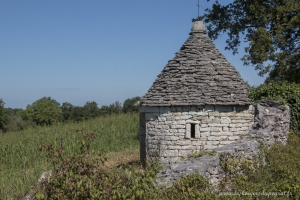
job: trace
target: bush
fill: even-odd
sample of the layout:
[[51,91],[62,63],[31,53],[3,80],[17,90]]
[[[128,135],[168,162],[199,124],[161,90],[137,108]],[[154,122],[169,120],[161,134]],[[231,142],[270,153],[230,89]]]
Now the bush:
[[106,158],[101,155],[95,156],[90,153],[90,142],[95,139],[93,134],[84,135],[85,139],[80,141],[80,154],[76,156],[68,156],[66,155],[62,146],[55,150],[52,145],[44,145],[40,147],[47,150],[47,158],[51,160],[54,170],[49,182],[44,182],[38,189],[39,192],[36,195],[37,199],[158,199],[158,193],[154,183],[156,172],[159,166],[156,164],[148,164],[147,168],[143,168],[141,164],[137,163],[133,165],[122,166],[113,170],[104,169],[101,164],[105,162]]
[[300,176],[299,178],[300,170],[300,139],[295,133],[291,132],[288,136],[288,145],[283,145],[279,143],[273,146],[271,150],[265,150],[266,155],[267,165],[263,166],[257,171],[250,172],[246,174],[247,179],[240,177],[236,178],[233,183],[232,191],[247,191],[248,193],[255,192],[277,192],[279,196],[260,196],[260,198],[265,199],[300,199]]
[[290,125],[290,129],[292,130],[299,131],[300,129],[300,86],[299,84],[291,83],[284,82],[280,84],[278,84],[274,82],[271,82],[267,84],[263,84],[258,87],[254,87],[250,89],[250,97],[257,103],[264,99],[277,100],[278,100],[283,104],[288,105],[290,108],[291,121]]

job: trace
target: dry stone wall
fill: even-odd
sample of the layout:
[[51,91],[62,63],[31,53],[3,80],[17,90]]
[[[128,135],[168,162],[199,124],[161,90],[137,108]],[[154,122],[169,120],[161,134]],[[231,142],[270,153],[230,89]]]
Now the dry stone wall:
[[148,161],[158,157],[164,163],[173,163],[190,154],[209,149],[215,149],[236,141],[247,135],[249,128],[254,122],[254,106],[227,106],[209,105],[208,106],[162,107],[141,107],[139,112],[145,115],[146,132],[145,136],[146,141],[143,145],[141,141],[141,151],[146,151],[140,155],[146,155]]
[[[211,185],[218,185],[223,178],[227,175],[221,163],[227,162],[230,156],[233,162],[237,159],[239,164],[241,159],[252,164],[259,155],[260,147],[260,143],[270,148],[270,147],[277,142],[281,142],[284,146],[287,142],[287,135],[289,131],[290,115],[290,111],[289,107],[281,106],[278,101],[264,101],[260,104],[258,104],[255,110],[255,119],[253,124],[249,130],[246,136],[230,144],[221,147],[214,150],[215,155],[207,156],[203,156],[199,155],[181,160],[174,163],[163,165],[163,169],[157,173],[157,184],[162,186],[167,185],[172,185],[173,181],[182,177],[183,175],[197,173],[208,179]],[[235,169],[236,170],[242,170],[235,174],[239,175],[243,173],[242,169]],[[206,150],[207,152],[212,150]]]

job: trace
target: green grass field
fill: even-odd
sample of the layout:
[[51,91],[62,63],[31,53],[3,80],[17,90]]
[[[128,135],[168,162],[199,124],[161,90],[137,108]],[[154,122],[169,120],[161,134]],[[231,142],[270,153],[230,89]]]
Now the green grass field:
[[79,123],[60,124],[48,127],[40,127],[24,131],[4,134],[0,135],[0,199],[18,199],[23,196],[38,179],[42,172],[50,170],[51,166],[45,157],[45,150],[41,150],[40,145],[47,144],[53,144],[55,148],[61,144],[68,155],[76,155],[79,153],[77,148],[78,142],[82,139],[85,134],[95,134],[95,140],[90,144],[95,154],[103,152],[125,152],[129,153],[132,151],[137,154],[139,145],[138,134],[138,114],[119,114],[95,119]]

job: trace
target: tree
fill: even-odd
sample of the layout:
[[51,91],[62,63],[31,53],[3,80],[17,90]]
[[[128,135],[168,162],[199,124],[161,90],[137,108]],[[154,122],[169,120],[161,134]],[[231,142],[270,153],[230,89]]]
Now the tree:
[[120,102],[119,101],[115,101],[115,102],[111,104],[108,106],[105,105],[101,107],[99,111],[101,115],[107,115],[114,114],[118,114],[122,112],[122,106]]
[[87,119],[95,118],[95,117],[99,116],[99,111],[98,104],[94,101],[90,102],[89,100],[88,103],[87,101],[83,108],[84,112],[84,118]]
[[25,112],[26,118],[33,121],[34,122],[38,125],[51,125],[57,122],[61,121],[62,115],[62,111],[60,107],[60,102],[59,104],[56,100],[49,98],[51,97],[44,97],[40,99],[27,106]]
[[4,104],[5,104],[3,100],[0,97],[0,130],[4,131],[5,132],[7,128],[8,118],[8,117],[5,107],[4,109]]
[[136,102],[140,100],[140,98],[138,95],[137,97],[129,98],[124,101],[122,110],[124,113],[131,112],[138,112],[139,110],[139,108],[133,105],[136,103]]
[[227,32],[229,38],[226,42],[228,46],[224,49],[232,50],[234,54],[238,53],[238,49],[242,39],[249,44],[245,49],[246,54],[243,57],[244,65],[253,65],[261,76],[269,73],[269,80],[272,79],[278,81],[287,80],[285,81],[300,83],[300,6],[300,0],[236,0],[226,5],[221,5],[217,0],[213,5],[211,9],[206,9],[204,15],[199,18],[207,24],[208,34],[210,38],[217,39],[219,35]]
[[61,107],[60,107],[62,111],[62,121],[64,122],[72,120],[72,118],[74,111],[74,107],[71,103],[65,102],[63,103],[62,103]]

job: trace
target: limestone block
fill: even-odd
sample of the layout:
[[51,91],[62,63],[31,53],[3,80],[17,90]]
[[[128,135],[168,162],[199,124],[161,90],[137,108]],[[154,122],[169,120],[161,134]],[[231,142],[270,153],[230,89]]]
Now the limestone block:
[[231,120],[232,123],[246,123],[246,120]]
[[221,124],[213,123],[209,123],[208,126],[211,127],[218,127],[229,126],[229,124]]
[[222,131],[226,131],[224,132],[229,131],[229,128],[224,126],[223,128],[222,126]]
[[174,136],[185,138],[185,133],[174,133],[173,132]]
[[148,149],[156,149],[157,147],[157,145],[149,144],[148,147]]
[[177,116],[181,116],[183,114],[180,112],[173,112],[172,115]]
[[204,149],[208,149],[207,150],[211,149],[215,149],[219,146],[217,145],[204,145]]
[[225,117],[232,116],[232,112],[220,112],[219,116],[221,117]]
[[177,129],[170,129],[170,131],[169,129],[170,133],[177,133]]
[[191,143],[191,145],[196,146],[200,146],[204,144],[204,142],[200,140],[192,140]]
[[235,128],[236,126],[236,128],[247,127],[249,128],[249,123],[244,123],[240,124],[236,124]]
[[195,127],[195,138],[200,138],[200,128],[199,124],[196,124]]
[[236,140],[240,139],[240,137],[238,136],[229,136],[228,139],[229,140],[233,141]]
[[163,117],[159,116],[158,119],[160,121],[166,121],[166,117]]
[[[181,146],[181,149],[184,150],[196,150],[197,148],[197,146]],[[179,152],[179,154],[180,154],[180,153]]]
[[199,140],[204,142],[207,141],[207,136],[201,136],[199,139]]
[[220,116],[220,113],[217,111],[213,111],[215,112],[208,112],[208,114],[209,116],[218,117]]
[[[218,132],[222,131],[222,127],[209,127],[208,130],[206,128],[205,131],[209,131]],[[201,131],[203,131],[202,128]]]
[[161,129],[167,129],[165,130],[169,129],[169,125],[163,125],[162,124]]
[[193,116],[193,119],[195,119],[199,121],[208,120],[209,120],[209,119],[208,115],[204,116]]
[[210,135],[213,136],[233,136],[233,133],[231,132],[211,132]]
[[202,122],[201,123],[209,124],[213,122],[213,120],[211,119],[204,119],[200,121]]
[[191,140],[182,140],[180,141],[176,141],[175,143],[176,145],[180,145],[184,146],[187,145],[191,145]]
[[219,143],[219,141],[208,141],[207,140],[206,145],[212,145],[217,146]]
[[234,141],[220,141],[220,145],[226,145],[232,143]]
[[185,157],[192,153],[192,151],[190,150],[179,150],[179,156],[181,157]]
[[249,130],[249,126],[245,127],[241,127],[240,130],[241,131],[245,131]]
[[180,133],[185,133],[186,131],[186,129],[177,129],[177,132]]
[[159,143],[163,145],[174,145],[174,141],[160,141]]
[[240,131],[236,133],[234,133],[234,135],[238,135],[243,136],[247,135],[249,131],[247,130],[245,131]]
[[176,121],[178,125],[183,125],[187,123],[183,120],[178,120],[180,121]]
[[199,127],[204,128],[208,127],[208,125],[206,124],[201,124],[201,126]]
[[177,122],[175,121],[165,121],[165,124],[168,125],[177,125]]
[[231,121],[230,117],[221,117],[221,123],[224,124],[230,124],[231,122]]
[[186,133],[185,138],[191,138],[191,124],[186,124]]
[[199,124],[201,122],[197,121],[196,121],[188,119],[187,121],[186,119],[186,123],[195,124]]
[[240,116],[233,116],[232,115],[231,120],[241,120],[243,118]]
[[206,138],[208,139],[206,140],[211,141],[218,141],[227,140],[228,136],[210,136]]
[[230,129],[231,128],[235,128],[236,126],[236,124],[229,124]]
[[210,136],[210,132],[201,132],[200,136],[201,134],[201,138],[202,137]]
[[166,119],[168,121],[174,121],[175,120],[175,116],[171,115],[172,116],[167,116]]
[[239,131],[239,128],[229,128],[230,132],[235,132]]
[[178,155],[178,150],[162,150],[161,155],[161,156],[166,157],[177,157]]
[[171,125],[171,128],[174,129],[181,129],[186,128],[186,125]]
[[168,149],[173,150],[177,150],[182,149],[182,146],[168,146]]
[[217,118],[213,118],[215,119],[212,119],[212,123],[221,123],[221,119]]
[[193,116],[198,114],[196,113],[198,112],[193,111],[189,111],[189,115]]
[[208,112],[197,112],[196,116],[197,115],[198,116],[208,116]]
[[175,141],[179,139],[179,137],[173,136],[165,136],[165,140],[170,141]]

